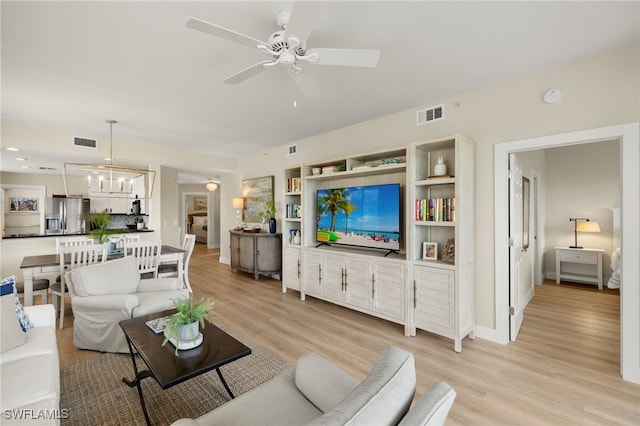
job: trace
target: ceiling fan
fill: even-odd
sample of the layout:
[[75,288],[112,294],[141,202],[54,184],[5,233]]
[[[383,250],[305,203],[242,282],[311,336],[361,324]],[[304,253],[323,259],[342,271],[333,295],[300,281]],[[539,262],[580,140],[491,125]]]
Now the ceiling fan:
[[356,49],[316,48],[306,49],[306,42],[324,6],[321,2],[306,2],[300,1],[295,3],[291,12],[285,11],[279,12],[276,16],[276,22],[280,29],[269,36],[268,41],[262,41],[226,28],[192,17],[188,18],[186,22],[187,27],[254,48],[271,56],[271,59],[262,61],[247,68],[223,80],[224,83],[237,84],[264,71],[279,65],[285,67],[303,93],[309,97],[317,95],[319,88],[312,77],[307,73],[302,72],[304,63],[321,65],[363,67],[373,68],[377,66],[380,54],[379,50]]

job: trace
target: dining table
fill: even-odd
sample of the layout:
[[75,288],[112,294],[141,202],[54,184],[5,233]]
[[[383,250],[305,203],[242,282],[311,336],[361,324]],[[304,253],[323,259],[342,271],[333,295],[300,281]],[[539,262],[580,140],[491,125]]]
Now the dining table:
[[[33,279],[38,278],[56,273],[60,273],[60,259],[59,254],[44,254],[42,255],[25,256],[22,261],[20,268],[22,270],[24,285],[24,306],[29,306],[33,305]],[[177,262],[178,277],[182,279],[184,256],[185,250],[175,247],[167,245],[162,245],[159,257],[159,263],[170,263]],[[107,253],[107,260],[113,260],[124,256],[123,252]]]

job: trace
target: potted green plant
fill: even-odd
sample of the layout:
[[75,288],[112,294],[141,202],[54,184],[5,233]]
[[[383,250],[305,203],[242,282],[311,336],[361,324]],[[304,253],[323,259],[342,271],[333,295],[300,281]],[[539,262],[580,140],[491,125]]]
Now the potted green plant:
[[99,244],[106,243],[108,235],[112,234],[114,232],[111,230],[106,230],[107,227],[110,222],[111,218],[110,214],[105,212],[101,212],[97,213],[91,213],[89,219],[95,228],[89,231],[89,235],[91,235]]
[[260,212],[258,214],[263,220],[263,222],[268,221],[269,223],[269,227],[270,233],[276,233],[276,221],[275,217],[276,213],[275,205],[273,201],[267,201]]
[[210,310],[214,307],[214,300],[202,298],[198,301],[194,301],[192,296],[188,298],[181,298],[174,300],[174,305],[178,313],[171,316],[166,323],[164,330],[165,337],[162,346],[166,345],[167,342],[171,341],[176,345],[175,355],[178,356],[178,349],[182,342],[189,342],[196,341],[199,336],[199,327],[205,327],[205,320],[211,316]]

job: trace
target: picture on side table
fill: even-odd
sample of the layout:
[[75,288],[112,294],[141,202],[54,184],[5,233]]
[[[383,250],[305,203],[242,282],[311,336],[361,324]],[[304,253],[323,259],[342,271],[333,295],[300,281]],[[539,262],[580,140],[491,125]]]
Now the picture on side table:
[[437,248],[438,244],[434,242],[423,242],[422,258],[426,260],[437,260]]

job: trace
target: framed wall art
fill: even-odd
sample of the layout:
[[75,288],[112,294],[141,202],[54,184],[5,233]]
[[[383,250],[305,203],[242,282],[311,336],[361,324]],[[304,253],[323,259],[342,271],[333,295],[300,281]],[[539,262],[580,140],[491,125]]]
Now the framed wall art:
[[207,211],[207,197],[205,196],[195,196],[193,199],[194,203],[193,207],[195,212],[196,211]]
[[242,180],[242,195],[245,203],[243,213],[243,222],[261,222],[262,220],[258,214],[263,208],[265,204],[269,201],[273,202],[274,198],[274,176],[267,176],[257,178]]
[[9,213],[39,213],[39,199],[30,197],[10,197],[9,202]]

